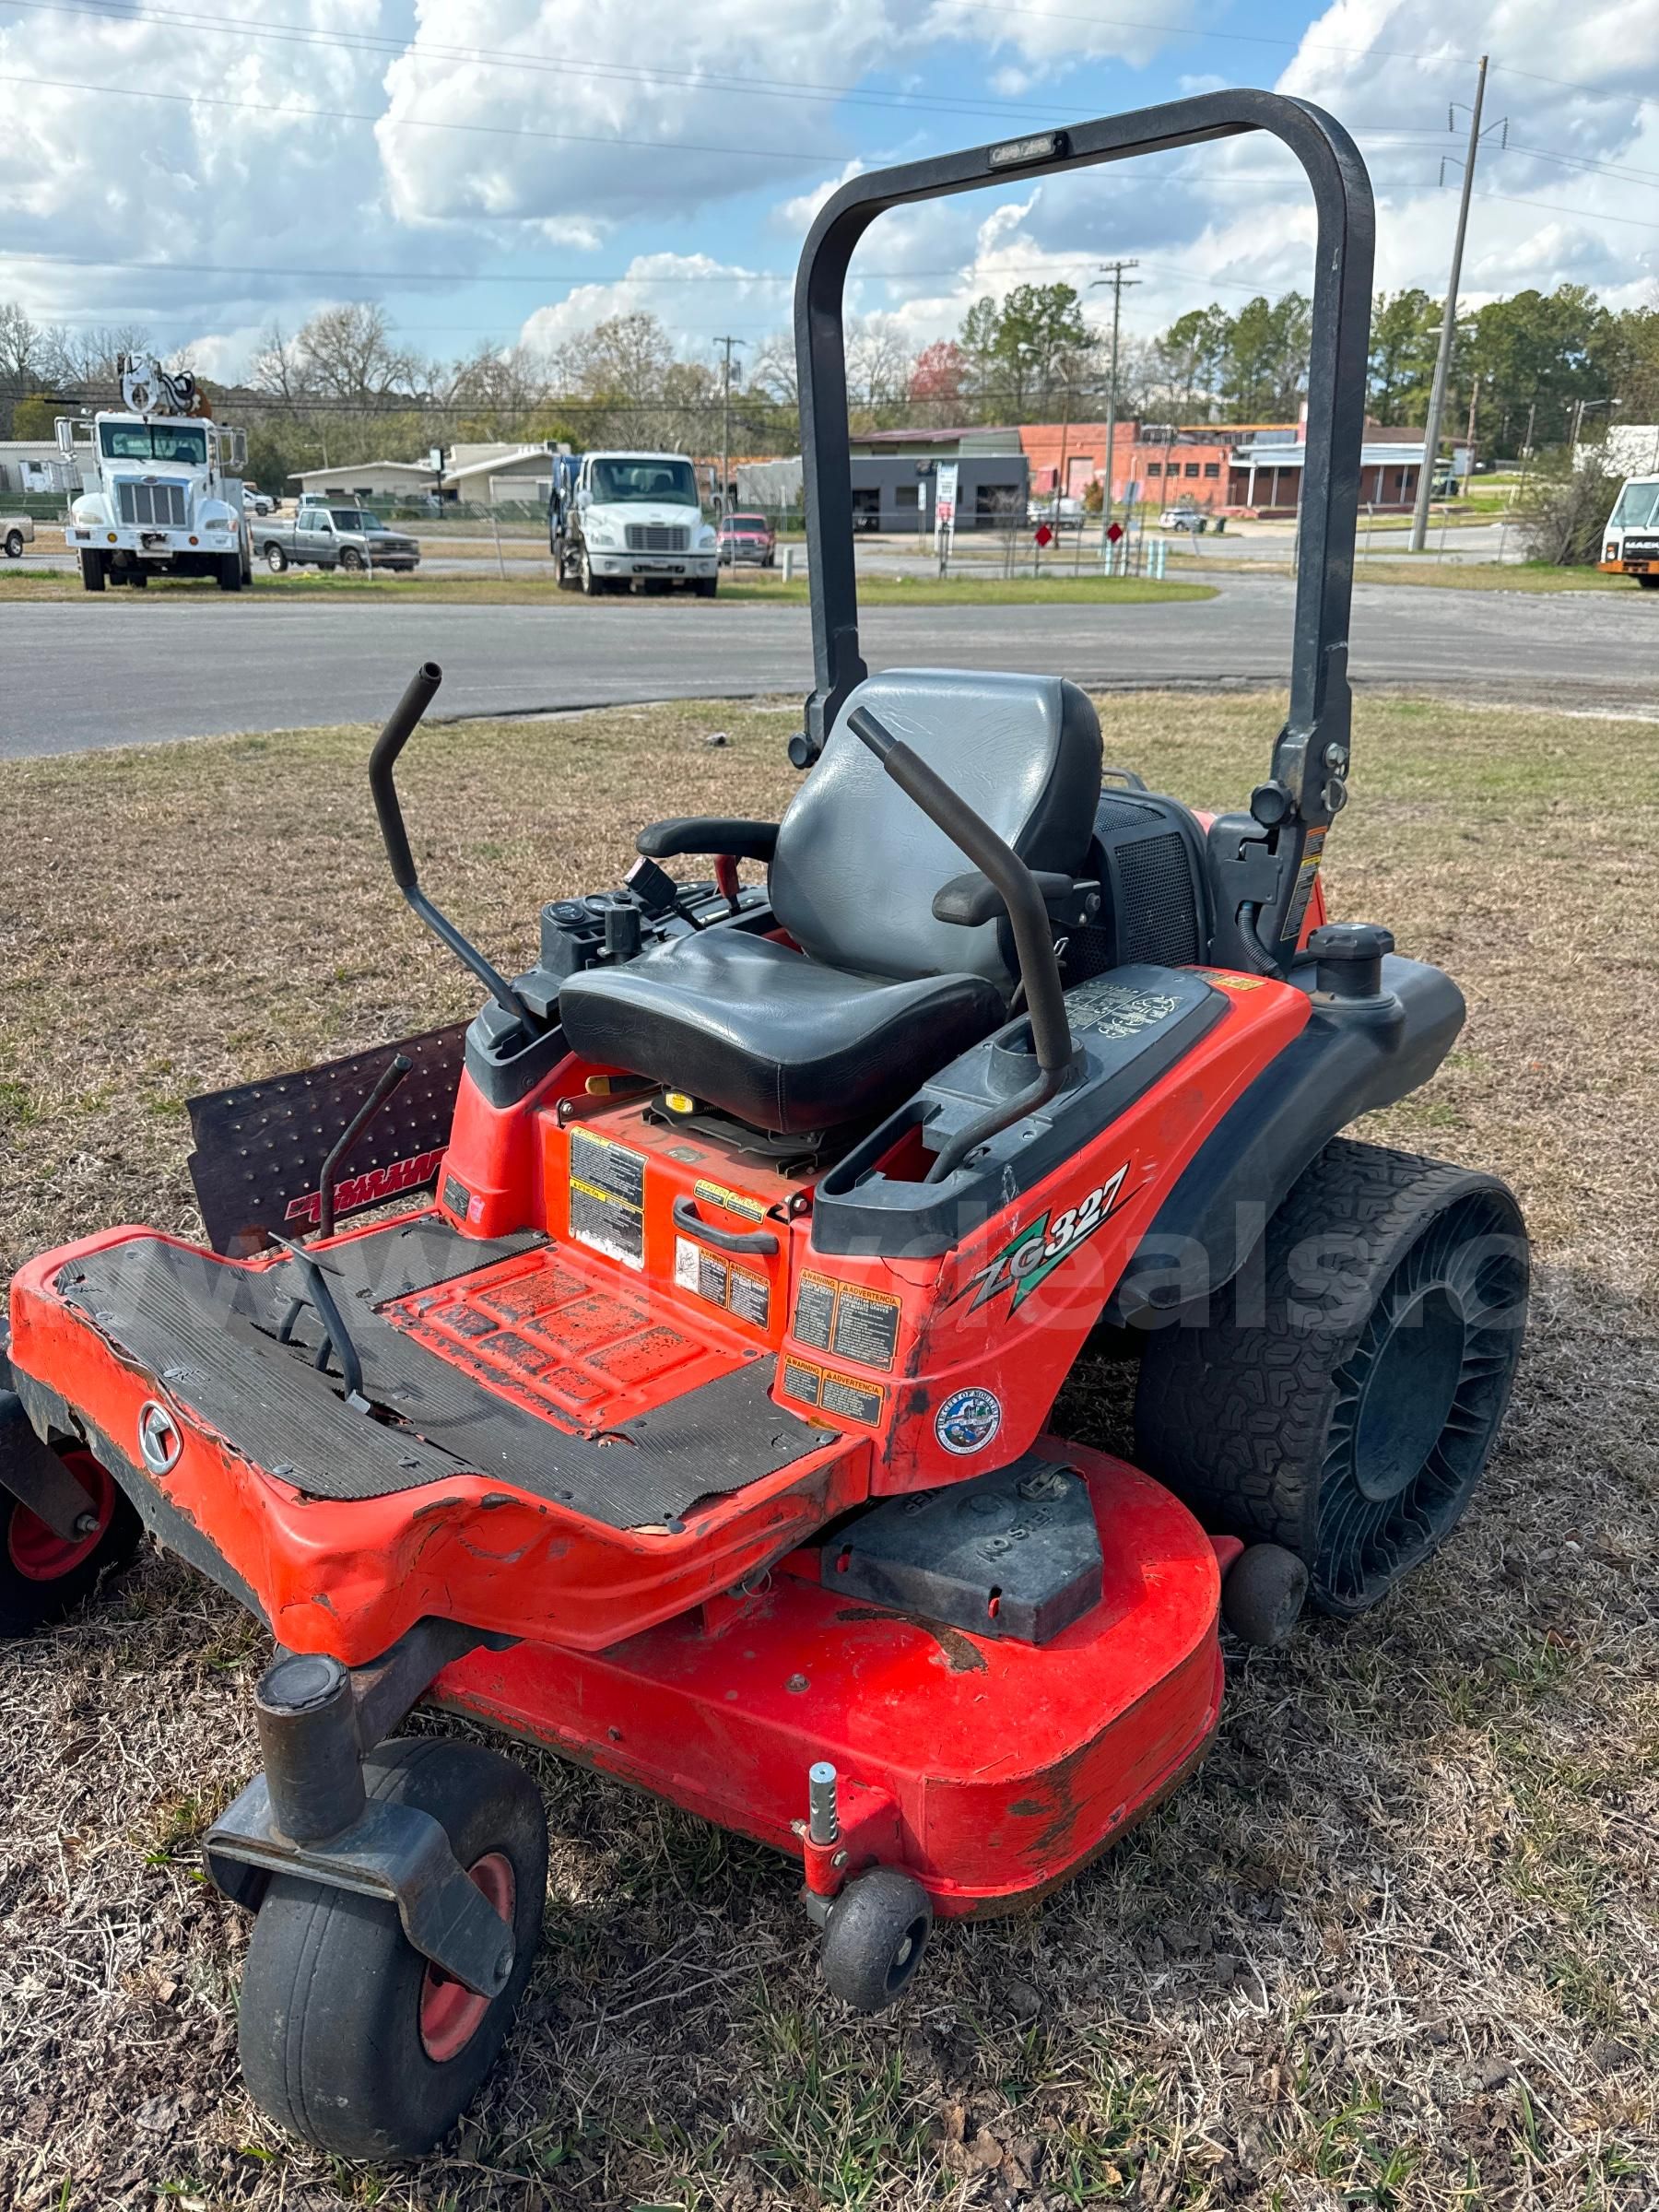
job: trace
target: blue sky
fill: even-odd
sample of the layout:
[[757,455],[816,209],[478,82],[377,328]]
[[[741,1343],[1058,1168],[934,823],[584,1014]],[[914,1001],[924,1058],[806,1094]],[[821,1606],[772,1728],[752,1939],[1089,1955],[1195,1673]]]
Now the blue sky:
[[[454,357],[484,340],[550,345],[609,312],[649,305],[693,354],[730,331],[755,347],[787,322],[788,277],[811,209],[850,171],[1236,82],[1275,87],[1319,100],[1356,131],[1379,191],[1379,281],[1442,285],[1453,219],[1462,137],[1477,54],[1492,53],[1488,138],[1481,160],[1465,287],[1473,298],[1574,278],[1624,302],[1659,295],[1659,4],[1630,0],[1571,10],[1545,0],[0,0],[0,289],[45,320],[145,323],[164,346],[193,345],[203,368],[233,374],[271,320],[290,329],[331,300],[380,299],[422,352]],[[1260,140],[1238,140],[1121,170],[1013,187],[884,218],[860,249],[855,304],[911,345],[953,330],[971,299],[1026,278],[1086,281],[1109,253],[1139,259],[1127,324],[1148,333],[1188,306],[1307,282],[1310,223],[1293,165]]]

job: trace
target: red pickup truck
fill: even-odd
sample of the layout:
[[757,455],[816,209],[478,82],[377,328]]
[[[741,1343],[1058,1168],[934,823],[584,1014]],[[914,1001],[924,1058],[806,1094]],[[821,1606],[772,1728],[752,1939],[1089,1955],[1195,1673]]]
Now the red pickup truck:
[[720,524],[717,540],[719,563],[723,566],[744,564],[772,568],[776,563],[776,535],[762,513],[734,513]]

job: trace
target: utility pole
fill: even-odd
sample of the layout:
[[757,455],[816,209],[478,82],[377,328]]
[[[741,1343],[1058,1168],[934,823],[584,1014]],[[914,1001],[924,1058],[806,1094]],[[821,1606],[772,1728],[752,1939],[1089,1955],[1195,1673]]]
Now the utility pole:
[[1489,57],[1480,56],[1465,158],[1449,283],[1425,429],[1424,454],[1418,489],[1408,549],[1417,554],[1424,551],[1450,365],[1455,334],[1457,302],[1476,161],[1481,136],[1481,118]]
[[715,337],[714,344],[724,348],[723,390],[722,460],[719,509],[723,521],[727,511],[729,497],[729,461],[731,419],[732,359],[733,347],[745,346],[747,342],[736,336],[724,335]]
[[1116,421],[1122,292],[1127,283],[1131,287],[1141,280],[1125,277],[1124,272],[1139,265],[1136,259],[1122,259],[1101,265],[1101,275],[1092,281],[1091,289],[1110,283],[1113,293],[1111,355],[1106,428],[1106,450],[1102,508],[1102,544],[1110,544],[1106,536],[1112,520]]

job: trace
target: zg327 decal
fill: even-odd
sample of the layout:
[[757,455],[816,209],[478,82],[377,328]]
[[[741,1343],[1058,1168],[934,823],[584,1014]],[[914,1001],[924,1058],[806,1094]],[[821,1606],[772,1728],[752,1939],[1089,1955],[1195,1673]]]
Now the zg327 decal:
[[1030,1295],[1134,1195],[1122,1190],[1132,1164],[1125,1161],[1107,1181],[1087,1192],[1078,1204],[1052,1216],[1049,1209],[1018,1233],[954,1296],[953,1304],[972,1293],[971,1312],[1004,1291],[1011,1291],[1010,1312],[1017,1311]]

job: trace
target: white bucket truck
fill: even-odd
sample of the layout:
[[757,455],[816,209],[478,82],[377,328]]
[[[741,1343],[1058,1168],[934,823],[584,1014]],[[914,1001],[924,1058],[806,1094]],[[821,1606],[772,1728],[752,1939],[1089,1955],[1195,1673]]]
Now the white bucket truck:
[[251,577],[251,554],[241,476],[245,461],[245,435],[198,414],[195,381],[185,372],[168,373],[148,359],[134,358],[122,361],[122,410],[98,411],[91,419],[59,418],[56,427],[59,448],[78,468],[82,489],[73,499],[65,542],[79,555],[84,589],[101,592],[108,582],[143,587],[153,574],[215,578],[223,591],[238,591]]

